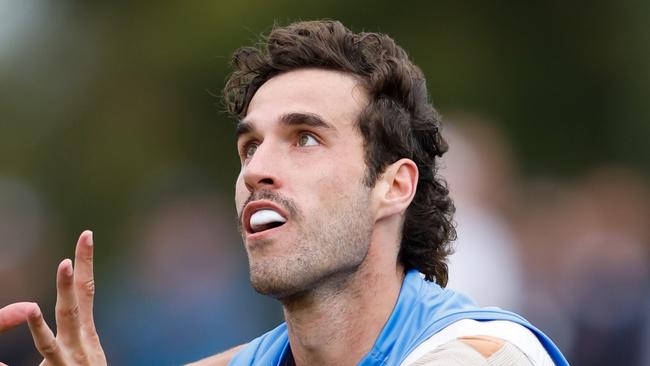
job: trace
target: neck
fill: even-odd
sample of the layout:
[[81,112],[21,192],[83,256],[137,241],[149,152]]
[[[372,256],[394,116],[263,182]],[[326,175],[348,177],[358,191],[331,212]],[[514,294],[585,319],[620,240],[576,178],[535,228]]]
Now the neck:
[[[353,273],[343,274],[325,281],[315,289],[283,301],[284,310],[292,352],[296,365],[355,365],[369,352],[396,304],[404,277],[404,268],[400,265],[395,265],[394,257],[392,263],[377,263],[379,257],[370,252],[363,264]],[[376,268],[384,268],[383,272]]]

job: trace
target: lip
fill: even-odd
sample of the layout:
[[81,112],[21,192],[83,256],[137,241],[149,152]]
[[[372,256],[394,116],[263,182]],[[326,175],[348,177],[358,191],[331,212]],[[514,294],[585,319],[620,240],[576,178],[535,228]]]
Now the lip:
[[[246,235],[246,239],[251,240],[264,236],[283,227],[288,223],[288,214],[284,209],[272,201],[266,200],[256,200],[248,203],[244,208],[242,219],[242,226],[245,230]],[[270,229],[255,233],[250,226],[250,217],[256,212],[263,209],[270,209],[278,212],[281,216],[287,220],[283,225]]]

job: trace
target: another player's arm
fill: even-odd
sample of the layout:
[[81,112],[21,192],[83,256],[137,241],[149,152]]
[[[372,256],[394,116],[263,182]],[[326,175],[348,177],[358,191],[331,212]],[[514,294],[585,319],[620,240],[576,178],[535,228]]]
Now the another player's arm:
[[54,366],[81,365],[106,365],[106,359],[96,331],[93,316],[93,303],[95,289],[93,271],[93,244],[92,231],[83,231],[76,245],[74,267],[71,259],[65,259],[59,264],[56,277],[57,293],[57,299],[55,308],[57,331],[56,337],[46,323],[39,307],[36,303],[25,302],[12,304],[0,309],[0,334],[27,321],[37,350],[45,358],[41,365]]
[[203,359],[186,365],[187,366],[227,366],[230,361],[236,353],[240,351],[245,345],[241,345],[236,347],[235,347],[223,352]]

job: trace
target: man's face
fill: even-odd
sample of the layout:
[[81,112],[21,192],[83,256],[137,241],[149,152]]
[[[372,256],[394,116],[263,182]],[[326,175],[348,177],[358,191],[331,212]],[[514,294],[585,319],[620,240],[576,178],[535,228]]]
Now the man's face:
[[368,251],[373,224],[370,201],[370,189],[362,183],[366,172],[363,141],[356,125],[360,112],[367,103],[366,93],[352,76],[339,72],[316,69],[304,69],[285,73],[274,77],[261,86],[250,102],[246,116],[238,127],[237,147],[242,163],[242,168],[236,183],[236,205],[240,220],[240,228],[249,259],[251,282],[260,293],[282,298],[308,291],[331,280],[340,279],[355,271],[363,261]]

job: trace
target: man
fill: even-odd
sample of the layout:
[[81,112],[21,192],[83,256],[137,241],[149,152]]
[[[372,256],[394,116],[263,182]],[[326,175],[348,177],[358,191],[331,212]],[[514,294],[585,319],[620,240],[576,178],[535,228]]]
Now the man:
[[[464,296],[442,288],[448,282],[446,261],[455,232],[451,223],[453,206],[443,181],[436,176],[438,159],[448,148],[440,134],[438,116],[428,100],[424,76],[408,59],[406,53],[387,36],[374,33],[355,34],[336,21],[301,22],[273,30],[261,48],[242,48],[233,55],[235,69],[224,89],[226,109],[240,119],[237,129],[237,148],[243,165],[235,187],[240,229],[249,259],[251,283],[259,293],[277,298],[283,305],[286,323],[243,346],[198,362],[197,365],[532,365],[568,364],[550,340],[521,317],[498,309],[480,309]],[[92,234],[83,232],[77,247],[75,270],[68,259],[61,264],[58,272],[57,337],[45,326],[36,304],[16,303],[0,311],[0,329],[28,320],[37,346],[50,365],[106,363],[92,321]]]

